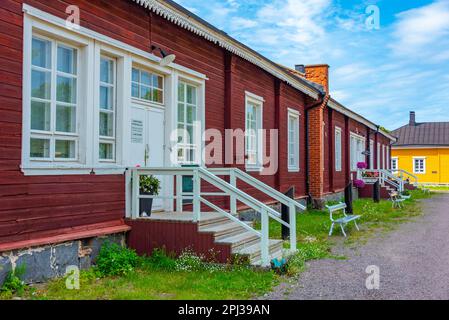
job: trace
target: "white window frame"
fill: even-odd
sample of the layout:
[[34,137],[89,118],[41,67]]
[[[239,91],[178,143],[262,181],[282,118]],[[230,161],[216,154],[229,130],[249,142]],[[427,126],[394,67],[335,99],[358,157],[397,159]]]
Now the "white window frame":
[[391,160],[391,170],[396,173],[397,171],[398,173],[399,167],[399,158],[397,157],[392,157]]
[[377,146],[377,168],[378,170],[381,169],[381,160],[382,156],[381,151],[381,145],[378,141]]
[[[254,94],[246,91],[245,94],[245,156],[246,160],[245,161],[246,171],[256,171],[260,172],[263,168],[263,110],[264,98]],[[248,117],[248,109],[249,105],[255,106],[257,111],[256,122],[256,129],[255,136],[256,144],[255,150],[248,150],[249,145],[247,141],[250,137],[250,133],[247,126],[248,122],[247,115]],[[256,163],[250,163],[248,160],[248,154],[251,152],[255,152]]]
[[[204,96],[206,75],[177,64],[173,63],[165,67],[159,65],[160,58],[152,54],[84,27],[70,30],[66,27],[66,20],[35,8],[27,4],[23,4],[24,17],[23,66],[23,84],[22,155],[21,170],[26,175],[60,175],[83,174],[122,174],[125,166],[129,164],[128,142],[130,138],[129,127],[131,100],[131,73],[134,63],[145,66],[159,74],[167,77],[164,81],[164,102],[171,105],[176,100],[174,90],[178,75],[199,83],[201,96],[199,104],[201,126],[204,127]],[[78,58],[82,61],[78,65],[78,74],[79,82],[76,90],[82,91],[76,103],[80,106],[77,110],[79,141],[77,147],[79,156],[77,162],[65,161],[32,161],[29,156],[30,149],[31,99],[31,52],[32,38],[34,34],[43,35],[64,43],[78,48]],[[99,63],[101,54],[116,58],[117,86],[116,121],[116,158],[114,163],[106,161],[99,161]],[[170,113],[170,122],[166,126],[166,135],[173,129],[173,113]],[[200,153],[204,148],[204,142],[199,149]],[[170,148],[165,148],[165,153],[169,154]]]
[[386,147],[383,143],[382,146],[382,169],[386,169]]
[[[151,100],[147,100],[139,97],[139,98],[132,96],[132,91],[131,93],[131,97],[133,101],[141,104],[148,105],[152,105],[161,107],[165,106],[166,94],[165,87],[165,82],[166,80],[164,74],[158,72],[151,68],[135,63],[133,63],[132,69],[136,69],[140,71],[144,71],[150,74],[151,75],[155,75],[161,77],[162,77],[162,89],[158,88],[156,89],[158,90],[162,90],[162,102],[158,102]],[[134,70],[131,70],[131,87],[133,83],[137,83],[132,80],[132,71]],[[148,87],[151,89],[156,88],[151,86],[143,85]],[[139,82],[140,86],[141,82]]]
[[342,129],[339,127],[335,127],[335,149],[334,153],[335,157],[335,171],[337,172],[341,172],[342,170]]
[[351,171],[356,171],[357,169],[357,163],[360,162],[364,162],[366,161],[366,157],[363,153],[365,150],[366,142],[366,138],[364,137],[351,132],[350,137],[350,155]]
[[[299,163],[300,159],[300,112],[294,109],[288,108],[287,127],[287,163],[289,172],[300,172],[300,167]],[[290,141],[290,133],[294,133],[294,141]],[[295,124],[295,128],[291,128],[291,124],[290,123],[292,119]],[[295,163],[291,164],[290,161],[293,157]],[[293,151],[291,148],[291,144],[293,144]]]
[[[413,173],[416,174],[426,174],[426,162],[427,158],[425,157],[413,157]],[[423,169],[421,170],[419,169],[417,170],[416,162],[418,161],[422,161],[423,163]]]
[[[176,128],[178,128],[178,124],[183,124],[185,128],[186,127],[191,124],[192,128],[193,136],[191,137],[192,143],[186,143],[188,135],[187,129],[183,131],[184,136],[182,139],[182,143],[178,143],[176,152],[177,158],[177,163],[181,165],[188,164],[198,164],[200,161],[198,152],[199,146],[198,128],[200,116],[200,102],[201,96],[200,92],[201,88],[196,84],[179,77],[176,89],[177,90],[176,113]],[[189,86],[195,88],[196,92],[196,104],[191,104],[187,102],[187,90],[184,91],[184,101],[181,101],[178,92],[178,88],[181,84],[185,86],[185,90]],[[196,110],[195,115],[195,120],[191,123],[187,123],[187,110],[188,106],[194,106]],[[178,107],[179,103],[184,105],[183,113],[184,111],[182,123],[180,123],[179,118],[179,111]],[[193,159],[188,159],[188,151],[193,149]],[[183,158],[181,159],[179,158],[178,153],[181,148],[183,151]]]
[[370,139],[370,168],[371,170],[374,169],[374,157],[375,155],[374,150],[375,152],[374,147],[374,142],[375,144],[374,140]]

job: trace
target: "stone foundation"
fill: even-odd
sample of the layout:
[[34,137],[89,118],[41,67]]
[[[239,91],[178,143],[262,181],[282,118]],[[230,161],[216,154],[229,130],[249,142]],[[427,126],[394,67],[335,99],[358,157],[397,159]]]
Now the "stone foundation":
[[63,277],[66,273],[67,266],[75,266],[82,270],[88,269],[93,265],[102,245],[107,241],[111,243],[116,243],[124,247],[126,238],[124,233],[119,233],[106,236],[70,241],[62,243],[16,250],[0,253],[0,285],[3,283],[8,273],[19,267],[25,266],[25,275],[21,278],[28,284],[44,282],[52,278]]

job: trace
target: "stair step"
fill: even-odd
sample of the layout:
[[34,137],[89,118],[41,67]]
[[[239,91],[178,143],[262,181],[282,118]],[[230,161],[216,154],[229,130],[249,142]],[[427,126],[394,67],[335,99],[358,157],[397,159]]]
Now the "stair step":
[[228,217],[220,215],[220,216],[215,215],[211,215],[209,218],[206,214],[203,214],[199,222],[198,223],[198,227],[200,228],[207,227],[205,226],[210,227],[221,224],[229,222],[230,220]]
[[226,237],[223,238],[214,242],[222,244],[227,244],[231,245],[231,252],[233,252],[241,248],[249,246],[260,241],[260,238],[255,234],[249,231],[245,231],[245,232],[240,233]]
[[[273,259],[281,259],[283,256],[283,252],[282,250],[278,250],[278,251],[271,253],[270,254],[270,262]],[[262,260],[260,259],[256,259],[258,260],[254,260],[250,261],[251,265],[256,266],[262,266]]]
[[[233,253],[233,254],[237,254],[242,256],[246,256],[252,262],[257,261],[261,259],[261,252],[260,241],[256,243],[242,248],[234,252]],[[283,245],[283,241],[281,240],[274,240],[270,239],[269,242],[269,249],[270,257],[275,253],[276,253],[280,252],[282,256]]]
[[[235,235],[243,233],[247,231],[241,224],[229,220],[224,222],[211,225],[200,226],[199,231],[203,233],[210,233],[214,234],[215,240],[219,240]],[[252,226],[252,223],[246,223],[247,225]]]

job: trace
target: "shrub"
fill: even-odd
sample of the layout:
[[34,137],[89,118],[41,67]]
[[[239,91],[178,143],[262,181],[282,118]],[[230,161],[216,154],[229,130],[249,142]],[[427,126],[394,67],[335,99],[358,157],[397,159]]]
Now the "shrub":
[[166,271],[171,271],[176,269],[176,263],[174,257],[175,256],[171,254],[167,254],[165,250],[163,249],[154,249],[152,255],[148,258],[144,260],[144,265],[149,267],[151,268],[158,269]]
[[8,294],[16,294],[21,295],[23,294],[26,287],[26,285],[22,279],[22,278],[25,273],[26,269],[25,265],[22,265],[17,267],[12,271],[10,271],[6,277],[3,285],[0,290],[0,292],[2,292]]
[[160,184],[160,180],[159,180],[153,176],[147,176],[141,175],[140,178],[139,184],[141,192],[156,195],[158,195],[161,187]]
[[113,243],[105,243],[101,248],[100,252],[97,258],[97,268],[101,276],[109,276],[126,275],[132,272],[138,264],[139,258],[135,251],[127,248],[122,247],[117,244]]

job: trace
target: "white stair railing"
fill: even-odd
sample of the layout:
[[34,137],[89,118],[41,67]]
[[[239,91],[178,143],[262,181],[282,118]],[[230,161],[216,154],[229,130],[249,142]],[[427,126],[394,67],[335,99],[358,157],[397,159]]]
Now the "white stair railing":
[[[237,186],[238,179],[262,192],[266,195],[289,208],[289,225],[294,226],[296,225],[296,215],[297,209],[304,211],[308,209],[306,207],[298,202],[264,183],[258,179],[237,168],[210,168],[209,171],[219,176],[230,176],[230,182],[233,186]],[[290,250],[295,251],[297,242],[296,236],[296,232],[290,232]],[[236,199],[231,197],[231,208],[236,211]]]
[[404,180],[401,179],[393,174],[388,170],[384,169],[383,169],[381,170],[380,170],[382,178],[382,183],[380,183],[384,186],[387,184],[389,184],[395,188],[395,189],[401,193],[404,191]]
[[[270,218],[289,228],[291,244],[291,250],[296,250],[296,207],[305,208],[299,204],[293,204],[289,198],[290,210],[294,210],[294,214],[290,214],[290,219],[289,223],[282,220],[280,214],[260,201],[256,199],[202,167],[184,168],[134,168],[128,170],[126,179],[127,201],[126,211],[129,218],[135,219],[139,218],[140,212],[139,203],[139,199],[172,199],[176,200],[176,207],[178,212],[182,211],[183,199],[193,199],[193,221],[197,222],[201,220],[201,204],[205,205],[240,225],[247,230],[257,235],[261,240],[261,254],[263,266],[269,266],[270,262],[269,253],[269,220]],[[204,198],[205,196],[227,195],[231,197],[232,201],[239,201],[257,212],[261,213],[261,232],[259,232],[234,216],[235,212],[228,212]],[[176,195],[141,195],[139,189],[139,183],[141,175],[169,176],[176,177]],[[183,176],[193,176],[193,193],[186,195],[183,194],[181,181]],[[202,181],[205,181],[221,191],[220,193],[208,192],[201,192]],[[279,194],[273,193],[278,198],[283,198]],[[271,192],[273,192],[265,187],[261,187]],[[285,203],[288,199],[282,199]]]
[[[407,181],[405,180],[409,179],[409,183],[413,184],[416,188],[419,184],[419,180],[418,177],[411,173],[407,171],[402,169],[397,169],[399,170],[389,170],[392,174],[396,174],[402,181]],[[415,182],[410,182],[410,178],[414,181]]]

